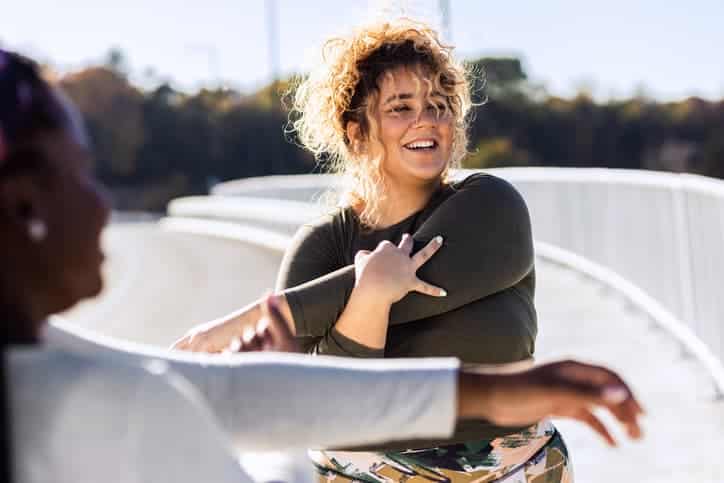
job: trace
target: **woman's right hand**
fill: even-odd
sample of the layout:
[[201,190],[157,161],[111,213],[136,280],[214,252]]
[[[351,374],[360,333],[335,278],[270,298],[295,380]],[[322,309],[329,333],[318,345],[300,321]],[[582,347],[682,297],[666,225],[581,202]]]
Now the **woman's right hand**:
[[606,409],[625,427],[629,436],[634,439],[639,439],[642,433],[639,421],[644,412],[632,391],[618,374],[604,367],[569,360],[545,364],[519,373],[508,374],[459,372],[458,403],[459,417],[476,419],[483,418],[502,426],[518,426],[527,425],[546,417],[560,417],[574,419],[586,424],[603,437],[612,447],[616,444],[606,426],[593,411],[598,408]]
[[171,349],[195,352],[219,353],[227,349],[233,341],[241,337],[243,330],[237,321],[233,319],[217,319],[194,327],[172,345]]
[[443,242],[442,237],[436,237],[412,257],[413,239],[409,234],[405,234],[398,246],[388,241],[381,242],[374,251],[359,251],[355,257],[356,290],[372,294],[377,298],[381,298],[391,305],[404,297],[407,293],[414,291],[432,296],[441,297],[447,295],[444,289],[430,284],[419,279],[416,274],[417,270],[423,265],[439,250]]
[[[199,352],[218,353],[226,351],[240,339],[244,336],[245,330],[248,334],[250,328],[254,328],[260,319],[268,315],[264,310],[265,299],[262,298],[229,315],[194,327],[172,345],[171,349]],[[287,323],[289,332],[294,336],[294,327],[292,313],[284,294],[274,295],[272,304],[276,312],[280,314],[281,320]]]

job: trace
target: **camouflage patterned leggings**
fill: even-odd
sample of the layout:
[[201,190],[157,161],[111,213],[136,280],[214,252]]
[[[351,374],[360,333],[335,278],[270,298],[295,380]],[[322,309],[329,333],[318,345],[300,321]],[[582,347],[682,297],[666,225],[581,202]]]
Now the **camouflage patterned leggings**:
[[310,456],[319,474],[319,483],[333,482],[337,483],[354,482],[386,483],[390,482],[421,483],[425,482],[460,483],[573,483],[573,477],[566,446],[560,435],[549,421],[544,421],[524,431],[487,441],[452,445],[426,449],[384,453],[325,451],[309,451]]

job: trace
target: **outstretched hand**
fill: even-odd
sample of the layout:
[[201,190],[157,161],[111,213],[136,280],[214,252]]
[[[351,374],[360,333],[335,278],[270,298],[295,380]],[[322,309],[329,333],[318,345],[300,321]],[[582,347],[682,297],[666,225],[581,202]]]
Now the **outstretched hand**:
[[[604,424],[594,413],[595,408],[607,409],[626,429],[630,438],[639,439],[642,434],[638,419],[643,414],[643,410],[627,385],[616,373],[603,367],[572,361],[563,361],[544,365],[525,371],[512,374],[461,374],[461,415],[484,412],[481,416],[502,426],[516,426],[529,424],[549,416],[575,419],[587,425],[600,435],[611,445],[615,446],[616,442]],[[477,392],[483,404],[477,408],[465,406],[470,403],[474,404],[476,397],[470,398],[465,394],[470,392]]]

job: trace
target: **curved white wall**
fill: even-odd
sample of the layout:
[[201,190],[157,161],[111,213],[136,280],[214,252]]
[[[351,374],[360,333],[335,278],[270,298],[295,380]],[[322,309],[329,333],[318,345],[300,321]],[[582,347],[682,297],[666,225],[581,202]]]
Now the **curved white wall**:
[[[546,168],[509,168],[488,171],[510,181],[519,189],[529,204],[536,239],[565,249],[611,269],[643,290],[698,336],[720,359],[724,359],[724,219],[724,182],[692,175],[622,170]],[[216,188],[214,194],[308,201],[323,192],[335,179],[329,176],[309,175],[256,178],[225,183]]]

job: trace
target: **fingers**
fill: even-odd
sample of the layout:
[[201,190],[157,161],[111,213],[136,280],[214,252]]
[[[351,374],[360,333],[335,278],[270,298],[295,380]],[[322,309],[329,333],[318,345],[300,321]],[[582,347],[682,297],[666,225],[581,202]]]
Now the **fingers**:
[[262,350],[262,340],[253,327],[246,327],[241,337],[236,337],[232,338],[229,344],[221,353],[224,354],[228,354],[242,352],[253,352]]
[[371,253],[370,251],[366,250],[359,250],[355,255],[355,263],[359,259],[363,258],[370,255]]
[[439,250],[443,243],[443,239],[441,236],[437,236],[432,240],[412,257],[414,269],[417,270],[423,265]]
[[598,417],[593,414],[589,409],[582,409],[571,417],[586,424],[596,432],[610,445],[616,447],[616,442],[613,438],[608,430]]
[[255,327],[246,327],[242,333],[241,342],[241,347],[239,348],[239,352],[247,352],[260,351],[262,348],[262,340],[258,335]]
[[445,290],[439,287],[435,286],[423,281],[418,278],[414,287],[414,291],[422,293],[426,295],[437,297],[444,297],[448,294]]
[[292,333],[288,323],[280,311],[278,299],[276,296],[270,295],[262,302],[262,310],[265,317],[257,326],[257,333],[261,332],[265,336],[261,338],[263,339],[266,350],[274,350],[288,352],[297,352],[296,341]]
[[643,410],[630,391],[622,382],[621,385],[611,386],[605,387],[601,392],[601,405],[607,408],[626,429],[628,435],[633,439],[639,439],[642,435],[642,431],[638,421],[638,417],[643,414]]
[[640,439],[642,435],[642,431],[638,419],[639,413],[637,413],[634,407],[627,401],[617,405],[608,405],[607,408],[626,429],[628,436],[633,439]]
[[620,421],[624,422],[645,413],[643,409],[624,380],[616,373],[606,368],[588,364],[584,364],[573,361],[565,361],[560,368],[562,376],[568,377],[583,385],[587,385],[599,392],[601,404],[606,406]]
[[287,322],[282,314],[278,304],[278,297],[269,294],[260,304],[262,316],[254,325],[246,327],[241,338],[235,338],[225,352],[243,352],[266,351],[293,352],[299,352],[296,341]]
[[642,408],[624,381],[614,372],[603,367],[571,361],[566,361],[540,367],[544,372],[544,377],[549,387],[557,387],[560,391],[560,409],[562,413],[572,415],[581,408],[592,408],[596,406],[605,408],[625,427],[629,437],[636,439],[640,438],[642,433],[638,418],[643,412]]
[[170,349],[175,350],[187,350],[189,345],[189,337],[185,335],[173,343],[170,347]]
[[180,350],[192,352],[204,352],[211,353],[220,352],[222,348],[214,347],[206,341],[203,333],[195,331],[188,333],[174,343],[170,348],[173,350]]
[[596,418],[597,424],[588,417],[581,419],[582,411],[590,413],[596,407],[605,408],[624,426],[629,437],[633,439],[640,439],[642,432],[638,420],[639,414],[628,404],[629,400],[615,404],[608,401],[602,396],[600,390],[598,395],[593,394],[581,387],[577,389],[569,388],[553,394],[549,393],[547,397],[555,401],[556,408],[555,415],[582,420],[604,437],[609,443],[613,444],[607,431],[601,432],[600,423]]
[[399,249],[403,251],[406,255],[410,256],[413,246],[414,242],[413,238],[409,234],[405,233],[402,238],[398,246]]
[[568,360],[569,361],[556,362],[543,365],[534,370],[542,375],[550,384],[562,387],[566,387],[598,396],[607,404],[616,405],[625,403],[634,414],[643,414],[643,410],[633,395],[631,390],[621,377],[613,371],[604,367]]

